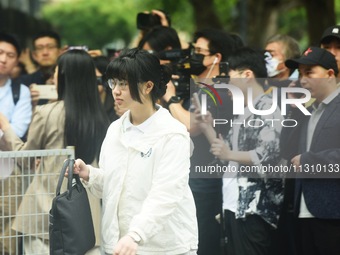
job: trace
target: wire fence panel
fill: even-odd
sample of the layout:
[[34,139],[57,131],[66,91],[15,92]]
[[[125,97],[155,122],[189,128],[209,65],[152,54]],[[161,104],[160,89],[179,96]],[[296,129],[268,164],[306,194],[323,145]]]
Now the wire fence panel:
[[9,255],[31,254],[38,255],[49,254],[48,245],[49,234],[48,229],[49,224],[48,219],[48,214],[51,207],[52,200],[55,195],[56,187],[60,171],[64,160],[68,158],[74,158],[74,149],[56,149],[54,150],[16,151],[6,152],[0,151],[0,254]]

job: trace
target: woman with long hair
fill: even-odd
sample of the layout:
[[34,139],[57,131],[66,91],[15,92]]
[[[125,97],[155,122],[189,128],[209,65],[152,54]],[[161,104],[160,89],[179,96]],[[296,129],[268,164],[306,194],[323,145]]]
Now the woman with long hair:
[[[30,126],[26,143],[22,142],[15,134],[6,118],[0,114],[0,128],[4,133],[2,139],[8,150],[28,150],[61,149],[70,146],[75,147],[75,156],[83,158],[96,165],[101,145],[108,127],[109,121],[100,101],[96,82],[95,67],[91,56],[83,50],[71,50],[62,54],[58,59],[54,75],[54,80],[58,93],[58,101],[37,107]],[[18,210],[16,219],[12,227],[24,234],[24,244],[25,254],[49,254],[49,250],[47,236],[49,223],[48,218],[48,211],[51,207],[61,166],[65,157],[44,157],[36,168],[34,177],[27,190]],[[89,196],[94,221],[94,225],[99,226],[100,216],[100,204],[99,200]],[[96,230],[97,245],[99,245],[100,237],[98,226]],[[38,229],[40,234],[36,234],[36,228]],[[25,235],[31,237],[25,239]],[[41,247],[38,251],[35,247]]]

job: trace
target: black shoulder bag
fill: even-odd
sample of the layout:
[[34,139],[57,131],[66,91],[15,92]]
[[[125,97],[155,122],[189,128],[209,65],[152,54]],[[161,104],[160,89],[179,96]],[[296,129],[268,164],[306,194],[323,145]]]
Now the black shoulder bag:
[[[53,255],[80,255],[84,254],[89,250],[95,246],[95,236],[90,207],[87,193],[80,180],[79,175],[73,174],[74,160],[67,159],[64,163],[60,174],[56,191],[56,196],[53,200],[49,218],[50,223],[49,226],[50,254]],[[68,169],[68,180],[67,191],[61,194],[60,191],[64,177],[67,167]]]

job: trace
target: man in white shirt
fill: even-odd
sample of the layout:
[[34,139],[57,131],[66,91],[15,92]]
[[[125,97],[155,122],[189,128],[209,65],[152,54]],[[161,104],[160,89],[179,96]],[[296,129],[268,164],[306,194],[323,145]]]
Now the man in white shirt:
[[[0,32],[0,119],[4,117],[8,119],[16,134],[20,137],[24,137],[31,121],[32,112],[31,99],[29,89],[24,85],[14,82],[10,79],[10,75],[15,66],[17,66],[20,53],[20,47],[18,41],[10,34]],[[0,188],[2,193],[3,199],[1,200],[0,213],[5,219],[0,226],[0,232],[4,236],[12,236],[16,234],[11,228],[11,224],[12,218],[15,213],[16,207],[18,202],[13,199],[5,199],[3,198],[13,196],[19,191],[16,189],[21,189],[21,182],[13,173],[14,178],[9,178],[13,170],[13,164],[10,159],[0,159]],[[5,239],[0,241],[0,250],[6,254],[16,254],[16,238]],[[0,132],[0,151],[4,145],[1,142],[2,132]],[[12,90],[12,86],[17,88]]]
[[[10,79],[10,75],[15,66],[17,65],[21,50],[18,41],[12,35],[5,33],[0,33],[0,114],[4,115],[10,121],[11,125],[15,132],[20,137],[24,137],[31,121],[32,112],[31,99],[29,90],[26,86],[19,84],[18,85]],[[16,90],[11,88],[15,86],[21,86]],[[15,102],[15,98],[17,98],[17,102]],[[16,95],[12,94],[19,93]]]

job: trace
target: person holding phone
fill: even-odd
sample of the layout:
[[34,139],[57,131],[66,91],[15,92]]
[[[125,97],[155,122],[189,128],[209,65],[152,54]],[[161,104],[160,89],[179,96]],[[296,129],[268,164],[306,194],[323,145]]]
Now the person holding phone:
[[[273,231],[277,226],[283,201],[284,181],[280,176],[263,171],[262,166],[279,166],[281,161],[279,143],[282,126],[278,123],[283,120],[279,108],[269,114],[264,115],[251,113],[251,107],[261,111],[270,108],[273,100],[271,95],[265,93],[264,86],[267,73],[263,53],[250,48],[244,47],[233,52],[228,58],[230,83],[240,89],[245,98],[252,98],[252,106],[248,100],[244,100],[244,114],[236,115],[232,120],[235,124],[221,125],[230,127],[228,134],[224,136],[211,126],[211,113],[207,112],[206,118],[202,120],[200,109],[196,109],[196,118],[197,124],[208,139],[210,144],[210,153],[221,160],[221,165],[225,164],[232,171],[226,171],[223,175],[223,205],[225,238],[229,241],[225,244],[226,254],[249,255],[261,255],[270,254],[271,242]],[[272,124],[266,120],[272,119],[279,120]],[[233,95],[233,100],[240,99]],[[261,122],[264,125],[256,125]],[[258,123],[253,125],[248,123]],[[250,169],[255,171],[246,171]]]
[[169,112],[156,103],[157,99],[164,95],[171,73],[167,67],[160,65],[159,59],[154,55],[143,50],[131,49],[123,52],[109,64],[106,74],[115,102],[129,110],[110,125],[101,149],[99,169],[87,164],[81,159],[76,159],[74,172],[80,176],[85,184],[93,194],[102,199],[103,203],[102,233],[104,254],[124,255],[128,254],[183,255],[196,254],[198,237],[196,214],[194,200],[188,184],[190,163],[190,138],[185,126],[171,116]]
[[[220,214],[222,210],[222,181],[219,175],[213,174],[212,175],[195,171],[196,167],[213,165],[218,161],[209,151],[210,145],[208,139],[193,118],[197,106],[194,101],[189,110],[187,111],[189,122],[187,126],[193,141],[195,149],[191,158],[191,173],[189,183],[194,196],[197,210],[197,215],[199,230],[199,244],[198,255],[217,255],[221,254],[221,248],[222,228],[216,219],[216,215]],[[219,63],[226,61],[232,52],[240,46],[230,34],[218,29],[205,28],[196,32],[194,36],[194,51],[190,58],[191,74],[195,75],[195,79],[211,85],[214,83],[211,79],[220,75]],[[224,103],[215,105],[211,98],[207,96],[207,107],[213,118],[220,119],[232,119],[232,102],[225,90],[216,89]],[[217,132],[224,135],[228,132],[228,128],[216,127]],[[178,104],[174,104],[171,108],[182,108],[180,109],[173,109],[179,112],[184,109]],[[202,94],[206,94],[203,90],[199,90],[198,96],[200,100]]]
[[36,71],[32,73],[25,75],[20,76],[19,79],[21,82],[30,88],[32,104],[33,106],[40,105],[48,103],[48,99],[39,99],[39,91],[30,85],[35,84],[42,85],[47,84],[51,84],[55,65],[59,56],[62,52],[61,45],[61,39],[59,34],[54,31],[41,31],[33,36],[32,41],[33,48],[32,51],[32,56],[38,67]]

